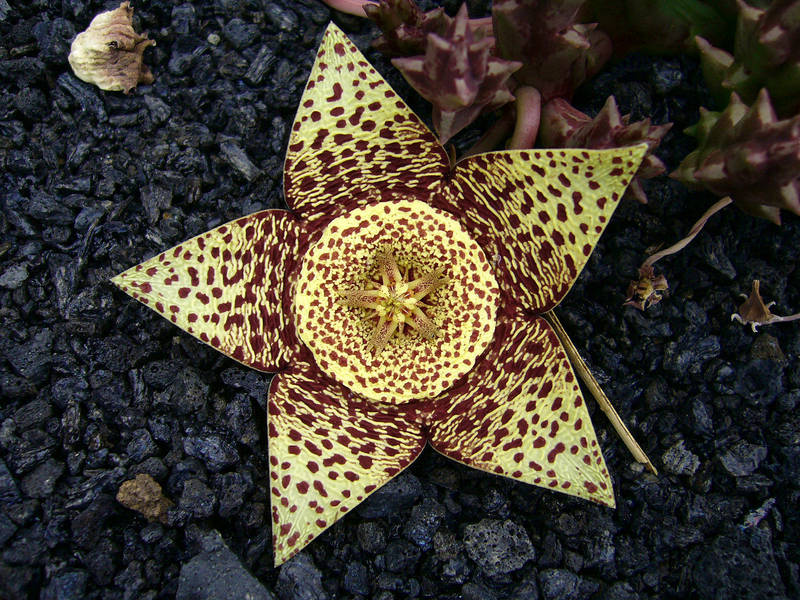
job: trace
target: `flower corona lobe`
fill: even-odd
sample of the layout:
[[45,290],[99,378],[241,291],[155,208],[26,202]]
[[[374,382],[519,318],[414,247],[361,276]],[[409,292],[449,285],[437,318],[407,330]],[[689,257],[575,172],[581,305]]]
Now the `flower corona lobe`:
[[[368,205],[333,220],[305,256],[298,280],[295,302],[298,334],[313,353],[317,364],[323,371],[358,394],[384,403],[401,403],[416,399],[431,398],[450,387],[472,368],[493,337],[499,290],[485,254],[459,223],[448,214],[419,201],[398,200]],[[437,271],[444,277],[421,300],[423,314],[435,325],[435,333],[428,335],[412,323],[414,315],[409,316],[405,328],[400,324],[380,349],[374,344],[376,328],[382,325],[380,315],[392,311],[381,304],[371,311],[341,300],[343,295],[371,287],[379,289],[381,258],[393,257],[400,272],[415,280]],[[398,286],[404,290],[408,282],[399,281]]]

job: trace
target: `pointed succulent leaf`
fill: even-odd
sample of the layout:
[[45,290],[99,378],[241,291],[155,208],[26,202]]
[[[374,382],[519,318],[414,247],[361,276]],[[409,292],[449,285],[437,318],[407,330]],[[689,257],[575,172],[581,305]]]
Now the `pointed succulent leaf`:
[[522,66],[513,76],[520,84],[535,87],[542,94],[542,101],[546,102],[555,97],[571,98],[574,91],[581,83],[598,72],[611,55],[612,49],[608,36],[591,25],[577,23],[579,11],[586,0],[496,0],[492,9],[498,54],[504,59],[522,62]]
[[732,94],[728,107],[721,113],[702,111],[700,120],[689,132],[698,139],[698,149],[687,156],[675,172],[670,176],[694,187],[708,189],[720,197],[729,196],[745,212],[780,223],[780,209],[800,213],[800,116],[779,121],[766,90],[762,90],[753,105],[748,107],[736,94]]
[[800,104],[800,17],[800,0],[776,0],[764,8],[755,7],[741,0],[737,0],[738,17],[736,35],[732,54],[719,49],[702,39],[697,40],[704,73],[711,88],[724,103],[731,91],[735,92],[747,103],[753,102],[762,87],[767,88],[772,98],[779,115],[786,116],[795,112]]
[[610,96],[597,116],[593,119],[573,107],[565,99],[557,98],[547,103],[542,110],[540,130],[540,143],[546,147],[590,148],[597,149],[623,147],[645,142],[648,146],[648,151],[626,193],[643,203],[648,199],[641,186],[640,180],[654,177],[663,173],[667,169],[662,161],[653,154],[672,124],[652,125],[649,119],[629,124],[629,115],[621,116],[614,97]]
[[469,466],[590,500],[613,507],[615,502],[610,478],[575,376],[557,336],[542,317],[499,319],[494,342],[483,359],[460,384],[444,393],[437,402],[443,414],[436,414],[430,435],[431,446],[445,455]]
[[427,35],[431,32],[440,35],[445,34],[451,20],[441,7],[424,13],[413,0],[380,0],[376,3],[364,5],[365,14],[382,30],[382,35],[373,42],[373,46],[384,54],[391,57],[420,55],[424,53]]
[[267,210],[238,219],[200,235],[135,266],[111,279],[118,287],[195,337],[241,363],[261,371],[275,371],[284,367],[297,355],[300,345],[288,307],[291,303],[290,280],[304,236],[301,224],[286,210]]
[[312,222],[331,219],[359,205],[394,197],[415,197],[434,187],[449,170],[449,159],[430,131],[396,94],[338,27],[332,25],[326,30],[293,125],[284,166],[284,190],[287,203],[299,216]]
[[459,216],[495,265],[496,276],[509,304],[539,313],[552,309],[567,293],[581,271],[645,154],[648,146],[641,144],[633,147],[608,150],[552,150],[508,151],[476,155],[459,162],[441,196],[433,202]]
[[276,374],[272,382],[269,395],[268,415],[273,543],[276,567],[291,558],[317,536],[412,462],[424,448],[426,442],[420,427],[399,416],[380,410],[357,398],[344,386],[321,375],[313,364],[296,362],[289,370]]
[[469,124],[481,113],[495,109],[513,100],[507,81],[521,63],[499,59],[491,55],[493,44],[492,38],[478,38],[470,28],[465,3],[443,35],[429,34],[424,55],[405,58],[397,58],[392,61],[411,85],[425,98],[433,104],[433,122],[442,144]]

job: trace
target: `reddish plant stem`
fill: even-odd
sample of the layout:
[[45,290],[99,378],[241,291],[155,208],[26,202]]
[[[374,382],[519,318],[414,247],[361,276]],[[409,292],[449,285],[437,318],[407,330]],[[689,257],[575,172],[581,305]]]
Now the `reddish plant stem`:
[[718,201],[707,210],[693,226],[687,236],[675,244],[650,256],[641,266],[640,269],[644,269],[650,267],[656,262],[664,257],[675,253],[681,250],[691,242],[701,230],[709,218],[732,202],[731,197],[725,197]]
[[323,2],[332,8],[340,12],[360,17],[366,18],[366,14],[363,7],[368,4],[376,4],[368,0],[323,0]]
[[520,86],[515,91],[516,122],[513,135],[508,144],[508,149],[524,149],[533,147],[539,130],[541,111],[541,94],[537,89],[530,86]]

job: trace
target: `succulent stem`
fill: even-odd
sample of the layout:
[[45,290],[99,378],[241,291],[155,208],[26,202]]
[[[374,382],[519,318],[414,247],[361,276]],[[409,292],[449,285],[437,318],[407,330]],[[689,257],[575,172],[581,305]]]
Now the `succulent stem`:
[[645,465],[653,474],[658,475],[657,470],[641,447],[637,442],[603,391],[583,360],[555,314],[552,310],[543,315],[552,327],[563,345],[571,362],[581,379],[590,391],[622,440],[637,462]]
[[541,114],[541,94],[536,88],[529,86],[520,86],[515,90],[516,122],[512,137],[508,145],[508,149],[519,149],[532,148],[538,134]]
[[490,126],[476,143],[464,153],[464,157],[470,156],[495,150],[501,145],[501,142],[507,138],[513,129],[515,117],[510,105],[506,105],[500,117]]
[[356,16],[366,18],[367,16],[363,6],[377,4],[368,0],[323,0],[323,2],[332,8],[340,12]]

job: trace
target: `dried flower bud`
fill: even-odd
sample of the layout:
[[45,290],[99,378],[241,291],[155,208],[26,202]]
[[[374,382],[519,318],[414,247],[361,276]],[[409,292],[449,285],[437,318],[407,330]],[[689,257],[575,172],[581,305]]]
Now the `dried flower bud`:
[[627,292],[628,296],[623,306],[629,305],[643,311],[649,307],[654,305],[661,301],[663,295],[668,289],[668,284],[664,275],[655,275],[654,270],[652,266],[644,266],[639,269],[639,280],[635,281],[631,281]]
[[744,303],[740,305],[739,312],[731,315],[731,319],[750,326],[753,332],[756,332],[758,326],[766,325],[781,322],[800,320],[800,313],[787,316],[779,316],[771,313],[770,308],[776,302],[764,303],[759,290],[760,284],[759,280],[753,280],[752,289],[749,296],[741,295],[746,298]]
[[94,18],[86,31],[79,34],[73,41],[68,59],[75,75],[82,80],[93,84],[106,91],[123,91],[127,94],[140,83],[147,84],[152,83],[153,77],[149,69],[142,62],[142,54],[148,46],[155,45],[155,41],[135,32],[132,26],[133,9],[127,1],[121,3],[118,9],[101,13]]

